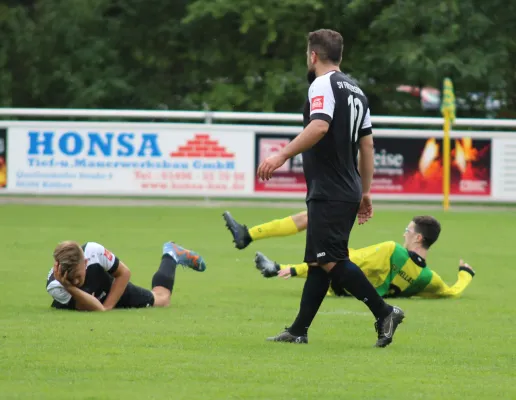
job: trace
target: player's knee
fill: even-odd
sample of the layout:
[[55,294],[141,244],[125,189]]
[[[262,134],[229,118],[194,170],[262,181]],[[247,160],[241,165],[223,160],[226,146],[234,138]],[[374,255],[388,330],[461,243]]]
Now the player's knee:
[[335,267],[339,267],[340,272],[339,272],[342,277],[345,281],[351,281],[361,277],[359,276],[364,275],[363,271],[354,263],[349,259],[345,260],[342,260],[336,263]]
[[327,274],[326,271],[319,266],[309,265],[308,271],[308,275],[311,276],[317,276],[319,280],[320,279],[329,279]]
[[331,280],[330,287],[336,297],[345,296],[345,291],[344,287],[340,284],[338,284],[337,285],[336,280]]
[[170,297],[167,297],[162,296],[155,298],[155,302],[154,307],[158,307],[162,308],[167,307],[170,305]]
[[154,307],[166,307],[170,305],[171,292],[167,289],[163,287],[156,287],[152,290],[154,297]]
[[361,275],[364,273],[363,272],[354,262],[349,259],[341,261],[341,262],[345,268],[348,275]]
[[303,211],[293,216],[292,218],[298,230],[298,231],[302,231],[306,229],[307,228],[308,220],[308,216],[306,211]]

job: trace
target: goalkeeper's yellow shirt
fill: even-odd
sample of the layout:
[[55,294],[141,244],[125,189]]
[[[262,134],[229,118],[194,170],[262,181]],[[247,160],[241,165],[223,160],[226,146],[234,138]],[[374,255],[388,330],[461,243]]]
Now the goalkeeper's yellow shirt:
[[[350,249],[350,259],[361,269],[380,295],[384,297],[403,297],[418,296],[431,298],[458,297],[470,283],[473,277],[472,273],[466,269],[459,270],[457,283],[449,287],[437,273],[428,268],[424,259],[394,241],[388,241],[359,249]],[[291,267],[292,276],[306,277],[308,269],[307,263]],[[329,294],[334,295],[330,288]]]

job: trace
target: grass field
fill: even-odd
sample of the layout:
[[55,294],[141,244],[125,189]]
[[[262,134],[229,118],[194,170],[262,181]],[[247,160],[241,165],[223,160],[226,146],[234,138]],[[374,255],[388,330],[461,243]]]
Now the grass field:
[[[363,304],[353,299],[327,298],[313,324],[307,345],[268,343],[264,339],[291,323],[297,312],[303,280],[266,280],[254,269],[253,256],[256,249],[281,262],[302,262],[304,235],[254,242],[246,251],[235,250],[221,216],[223,208],[127,208],[27,206],[0,205],[0,399],[398,399],[515,399],[516,336],[514,332],[515,310],[513,295],[516,212],[432,213],[442,221],[443,233],[427,261],[450,285],[457,278],[458,259],[464,257],[476,270],[477,275],[460,300],[395,300],[406,312],[406,319],[397,332],[394,343],[386,349],[372,348],[376,338],[372,318]],[[132,281],[147,288],[159,263],[163,241],[173,240],[204,255],[209,269],[203,273],[178,269],[171,307],[165,309],[119,310],[106,313],[81,313],[50,310],[51,297],[45,291],[46,276],[52,264],[52,250],[57,242],[67,239],[101,242],[123,260],[132,269]],[[402,240],[403,230],[412,216],[420,212],[381,211],[369,224],[355,229],[351,244],[356,247],[386,240]],[[236,218],[250,225],[295,212],[291,209],[231,209]]]

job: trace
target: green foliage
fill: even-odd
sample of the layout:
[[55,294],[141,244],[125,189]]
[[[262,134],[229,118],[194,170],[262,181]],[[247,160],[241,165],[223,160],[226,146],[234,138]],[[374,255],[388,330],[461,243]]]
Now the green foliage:
[[68,0],[36,0],[20,2],[0,1],[0,55],[0,106],[50,107],[153,108],[296,112],[301,110],[306,94],[306,35],[311,29],[328,28],[339,30],[345,38],[345,53],[341,68],[358,80],[367,92],[374,114],[422,114],[419,99],[394,91],[399,84],[440,87],[443,77],[448,75],[453,79],[458,97],[468,98],[468,93],[479,92],[480,98],[468,114],[484,115],[485,96],[492,95],[505,101],[507,110],[516,107],[516,77],[513,66],[516,61],[516,5],[510,2],[470,0],[413,1],[403,0],[192,0]]

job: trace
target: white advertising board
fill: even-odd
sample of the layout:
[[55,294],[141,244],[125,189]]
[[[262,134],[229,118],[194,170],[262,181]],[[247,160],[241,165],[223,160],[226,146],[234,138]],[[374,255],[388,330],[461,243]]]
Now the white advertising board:
[[[0,194],[17,194],[144,196],[240,197],[291,198],[303,199],[306,193],[301,155],[290,160],[276,172],[272,180],[264,182],[256,178],[256,171],[260,160],[276,151],[293,139],[301,129],[294,127],[255,125],[231,125],[168,123],[5,121],[0,127]],[[375,174],[372,193],[376,199],[442,201],[442,132],[438,130],[410,129],[375,129]],[[452,135],[451,199],[466,201],[516,201],[516,132],[454,131]]]
[[501,139],[493,139],[492,163],[493,198],[501,200],[512,201],[516,201],[516,133],[515,138]]
[[195,128],[169,129],[148,124],[78,123],[42,123],[9,127],[7,188],[11,193],[128,195],[209,196],[240,196],[253,193],[253,135],[245,130],[229,132],[215,129],[199,129]]

